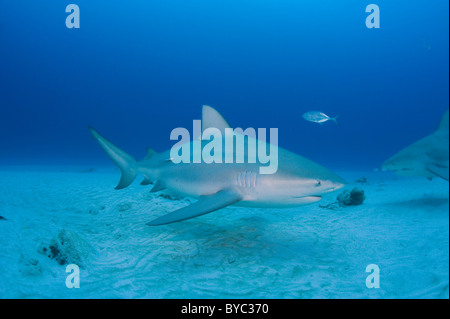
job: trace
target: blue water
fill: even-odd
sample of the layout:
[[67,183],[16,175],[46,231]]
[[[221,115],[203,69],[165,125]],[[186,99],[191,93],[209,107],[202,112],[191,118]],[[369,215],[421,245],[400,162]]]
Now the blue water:
[[[365,3],[358,1],[339,3],[332,1],[120,1],[76,1],[80,8],[80,29],[68,29],[65,24],[67,3],[55,0],[42,1],[0,1],[0,164],[76,164],[91,165],[95,162],[109,164],[109,160],[90,137],[87,127],[91,125],[138,158],[143,158],[145,146],[165,151],[175,143],[168,138],[174,127],[192,128],[192,119],[200,119],[201,105],[208,104],[218,109],[233,127],[279,128],[279,145],[334,169],[373,169],[401,148],[433,131],[449,103],[449,57],[448,1],[413,1],[403,2],[379,1],[381,24],[379,29],[368,29],[365,24]],[[322,126],[304,121],[301,114],[310,110],[321,110],[332,116],[339,114],[339,125],[330,122]]]

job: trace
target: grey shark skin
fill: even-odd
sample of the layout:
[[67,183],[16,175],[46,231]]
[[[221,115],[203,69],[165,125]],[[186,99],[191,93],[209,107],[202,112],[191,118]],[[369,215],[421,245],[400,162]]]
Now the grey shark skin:
[[[273,174],[259,174],[259,167],[261,163],[202,163],[173,163],[170,159],[170,151],[159,153],[149,148],[145,159],[139,162],[107,140],[91,127],[93,136],[113,161],[121,169],[122,176],[116,189],[122,189],[131,184],[137,174],[143,175],[144,179],[141,184],[145,185],[155,182],[152,192],[158,191],[166,188],[190,197],[197,198],[197,202],[151,221],[147,225],[153,226],[167,224],[206,214],[230,205],[257,207],[291,207],[303,205],[319,201],[322,195],[342,188],[345,184],[344,180],[332,172],[309,160],[286,150],[278,147],[278,171]],[[203,106],[202,117],[202,129],[214,127],[222,131],[229,126],[220,114],[214,109],[208,106]]]
[[423,176],[429,179],[436,177],[449,181],[449,111],[447,110],[442,118],[436,131],[429,135],[419,140],[405,148],[390,158],[383,164],[382,169],[393,171],[399,175],[408,176]]

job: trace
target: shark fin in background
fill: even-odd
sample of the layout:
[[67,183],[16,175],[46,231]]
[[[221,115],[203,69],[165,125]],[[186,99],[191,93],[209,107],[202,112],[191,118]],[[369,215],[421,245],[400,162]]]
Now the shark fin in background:
[[89,129],[94,137],[113,162],[118,166],[121,171],[122,175],[118,185],[117,184],[116,189],[122,189],[130,185],[136,177],[137,173],[136,168],[137,161],[130,155],[116,146],[105,138],[94,129],[89,126]]
[[447,110],[443,116],[435,133],[436,134],[441,135],[445,135],[448,139],[449,133],[449,110]]
[[203,105],[202,112],[202,133],[205,129],[210,128],[215,128],[219,129],[223,136],[225,135],[225,128],[230,128],[230,126],[224,118],[220,115],[218,111],[211,107],[206,105]]
[[431,164],[429,165],[428,165],[426,169],[431,173],[447,181],[449,181],[449,168],[447,167]]
[[157,154],[158,154],[158,152],[151,148],[147,148],[146,151],[146,155],[144,159],[145,160],[147,160],[151,158]]
[[151,190],[150,192],[152,193],[157,192],[161,190],[167,189],[166,188],[165,184],[161,181],[158,180],[154,186]]
[[167,224],[184,220],[192,218],[209,213],[233,204],[241,200],[242,196],[236,192],[231,190],[222,190],[213,195],[203,196],[195,203],[158,218],[146,224],[152,226]]
[[438,127],[435,132],[417,141],[401,150],[390,158],[383,164],[383,169],[392,170],[400,175],[411,176],[424,176],[428,178],[439,177],[449,182],[449,112],[448,108],[441,119]]

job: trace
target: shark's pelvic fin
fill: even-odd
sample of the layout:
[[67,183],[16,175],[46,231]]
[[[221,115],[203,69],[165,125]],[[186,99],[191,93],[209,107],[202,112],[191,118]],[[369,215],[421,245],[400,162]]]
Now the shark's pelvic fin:
[[161,181],[159,179],[151,190],[150,192],[157,192],[161,190],[164,190],[166,188],[165,184]]
[[137,174],[136,167],[136,161],[133,157],[122,150],[109,141],[100,134],[93,128],[89,127],[89,129],[93,136],[115,164],[118,166],[121,171],[122,175],[118,185],[117,184],[116,189],[122,189],[128,186],[132,183],[135,178]]
[[152,226],[167,224],[184,220],[192,218],[209,213],[222,208],[233,204],[241,200],[243,198],[239,193],[232,190],[222,190],[215,194],[201,197],[198,201],[190,205],[158,218],[146,224]]
[[149,178],[145,177],[143,181],[142,180],[141,185],[148,185],[152,183],[152,182]]
[[220,130],[223,136],[224,134],[225,136],[225,128],[230,128],[230,126],[224,118],[213,108],[207,105],[203,105],[202,112],[202,133],[205,129],[210,128],[216,128]]

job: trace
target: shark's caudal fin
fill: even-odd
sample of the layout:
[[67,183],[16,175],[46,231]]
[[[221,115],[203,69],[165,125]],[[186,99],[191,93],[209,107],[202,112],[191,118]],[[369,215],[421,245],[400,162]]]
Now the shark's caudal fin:
[[118,166],[122,173],[122,175],[118,185],[117,184],[116,189],[122,189],[128,186],[132,183],[135,178],[137,174],[136,160],[130,155],[125,152],[113,144],[105,138],[94,129],[90,127],[89,128],[93,136],[115,164]]

